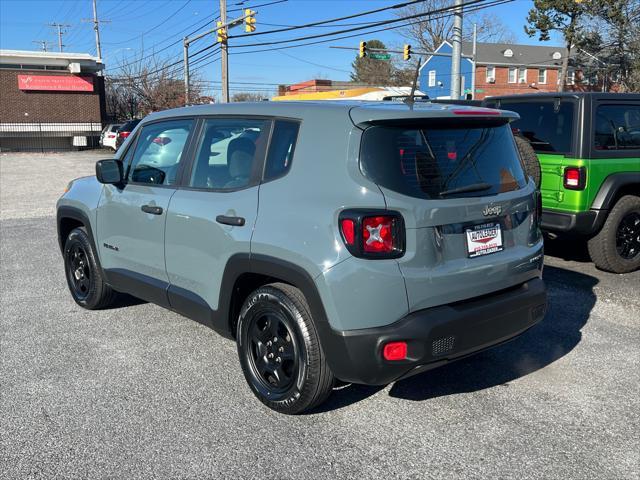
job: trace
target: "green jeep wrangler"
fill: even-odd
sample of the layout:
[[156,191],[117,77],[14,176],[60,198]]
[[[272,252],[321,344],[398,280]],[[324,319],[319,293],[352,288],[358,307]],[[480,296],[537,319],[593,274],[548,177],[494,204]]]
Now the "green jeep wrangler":
[[543,203],[542,229],[556,235],[571,235],[588,240],[588,249],[592,260],[598,268],[617,273],[631,272],[640,268],[640,94],[588,93],[541,93],[487,98],[483,106],[515,111],[522,117],[512,124],[516,133],[527,138],[540,160],[542,176],[540,189]]

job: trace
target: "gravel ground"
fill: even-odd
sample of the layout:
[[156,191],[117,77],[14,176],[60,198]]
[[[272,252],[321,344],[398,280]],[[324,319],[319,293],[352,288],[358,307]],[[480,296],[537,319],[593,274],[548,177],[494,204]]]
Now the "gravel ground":
[[640,479],[639,379],[640,375],[640,272],[620,277],[595,270],[579,246],[549,242],[544,276],[549,288],[550,308],[544,321],[513,342],[451,365],[383,388],[348,386],[336,391],[322,409],[297,418],[279,415],[263,407],[244,384],[234,345],[205,327],[153,305],[126,298],[117,308],[89,313],[76,306],[67,291],[55,233],[54,203],[69,179],[93,173],[93,161],[108,154],[78,153],[47,155],[0,154],[0,478],[355,478],[391,478]]

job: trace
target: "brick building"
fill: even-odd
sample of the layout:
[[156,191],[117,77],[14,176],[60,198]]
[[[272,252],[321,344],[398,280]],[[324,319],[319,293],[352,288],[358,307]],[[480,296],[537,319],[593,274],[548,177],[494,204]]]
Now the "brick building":
[[[488,96],[498,95],[557,91],[561,65],[566,49],[562,47],[542,45],[524,45],[497,43],[478,43],[476,51],[476,58],[461,58],[461,88],[460,99],[472,94],[474,99],[482,99]],[[449,98],[451,81],[451,56],[431,56],[426,59],[420,70],[419,88],[432,98]],[[591,85],[582,78],[580,69],[575,65],[575,56],[571,53],[566,90],[589,90]],[[439,53],[450,54],[453,46],[445,40],[435,52]],[[463,42],[462,49],[463,55],[471,56],[473,51],[471,42]]]
[[105,115],[104,80],[98,73],[104,68],[100,60],[87,54],[60,52],[43,52],[0,50],[0,151],[15,150],[64,150],[96,145]]

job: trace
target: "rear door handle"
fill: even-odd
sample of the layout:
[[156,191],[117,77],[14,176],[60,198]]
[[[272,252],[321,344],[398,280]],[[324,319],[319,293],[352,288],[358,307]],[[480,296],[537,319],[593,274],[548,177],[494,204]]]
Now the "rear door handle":
[[163,208],[158,206],[147,205],[143,205],[142,207],[141,205],[141,210],[146,213],[156,215],[161,215],[163,212]]
[[231,216],[219,215],[216,217],[216,221],[221,224],[229,225],[234,226],[244,226],[245,224],[245,218],[241,217]]

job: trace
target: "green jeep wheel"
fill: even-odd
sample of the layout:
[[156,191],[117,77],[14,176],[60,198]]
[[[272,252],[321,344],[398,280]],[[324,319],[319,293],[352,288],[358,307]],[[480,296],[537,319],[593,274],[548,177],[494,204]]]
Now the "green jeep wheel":
[[640,197],[633,195],[626,195],[619,199],[609,214],[601,231],[588,242],[588,249],[592,260],[598,268],[615,273],[627,273],[640,268]]

